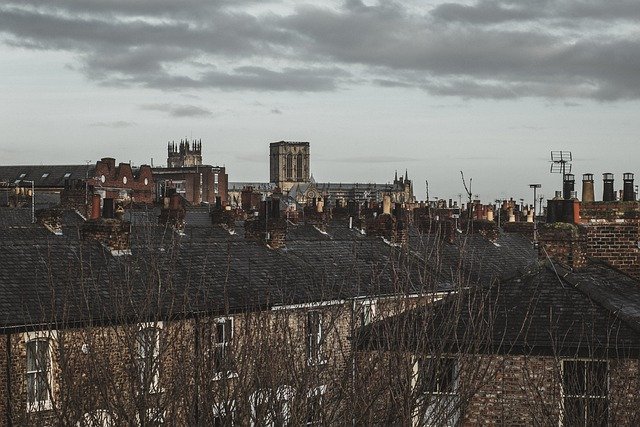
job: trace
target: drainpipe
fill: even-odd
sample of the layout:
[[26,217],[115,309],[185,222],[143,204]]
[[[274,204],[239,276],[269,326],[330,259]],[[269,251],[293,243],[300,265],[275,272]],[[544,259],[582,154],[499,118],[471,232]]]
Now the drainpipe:
[[11,361],[12,357],[11,350],[11,334],[7,333],[6,338],[6,356],[7,360],[6,371],[6,394],[5,392],[6,400],[6,423],[7,427],[12,427],[12,385],[11,368],[12,364]]

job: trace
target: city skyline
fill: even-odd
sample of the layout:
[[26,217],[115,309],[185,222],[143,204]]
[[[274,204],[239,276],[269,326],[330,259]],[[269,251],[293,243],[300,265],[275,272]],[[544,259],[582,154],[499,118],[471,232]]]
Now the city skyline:
[[640,6],[631,1],[593,2],[483,0],[466,2],[336,2],[319,7],[297,2],[226,2],[186,1],[100,2],[59,0],[54,2],[9,1],[0,6],[0,36],[3,140],[0,149],[3,164],[81,164],[107,156],[137,164],[166,162],[166,142],[187,137],[203,140],[203,163],[226,165],[230,181],[268,181],[268,142],[294,139],[311,142],[311,170],[316,180],[338,182],[392,182],[394,172],[408,170],[418,198],[423,200],[428,179],[430,197],[454,198],[464,192],[459,171],[473,179],[472,192],[485,201],[505,197],[531,199],[529,183],[542,183],[541,193],[550,198],[560,187],[560,176],[549,174],[549,151],[572,150],[577,182],[583,172],[596,175],[596,197],[601,193],[600,175],[607,171],[616,174],[616,188],[621,188],[623,172],[635,172],[636,148],[640,44],[634,21],[640,14]]

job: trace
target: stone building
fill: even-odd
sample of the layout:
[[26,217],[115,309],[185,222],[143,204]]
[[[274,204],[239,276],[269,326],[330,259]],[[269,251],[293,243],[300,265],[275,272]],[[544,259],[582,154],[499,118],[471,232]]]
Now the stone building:
[[270,182],[276,185],[284,192],[288,192],[293,185],[297,184],[310,182],[310,159],[309,142],[278,141],[270,144]]
[[225,167],[208,165],[203,165],[201,152],[202,146],[201,140],[195,141],[181,140],[179,145],[173,142],[168,143],[167,167],[157,167],[153,168],[156,184],[156,198],[158,202],[172,192],[179,194],[190,203],[198,205],[202,203],[215,204],[218,197],[224,205],[228,203],[228,177]]

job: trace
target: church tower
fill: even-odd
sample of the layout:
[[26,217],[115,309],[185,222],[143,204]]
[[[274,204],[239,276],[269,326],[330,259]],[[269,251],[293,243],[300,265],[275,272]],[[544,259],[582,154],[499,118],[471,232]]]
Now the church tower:
[[310,165],[309,142],[278,141],[270,144],[270,182],[276,185],[285,192],[289,191],[295,184],[310,182]]
[[202,165],[201,146],[201,139],[190,142],[186,139],[180,141],[179,145],[173,141],[168,143],[168,150],[167,167],[171,168],[188,167]]

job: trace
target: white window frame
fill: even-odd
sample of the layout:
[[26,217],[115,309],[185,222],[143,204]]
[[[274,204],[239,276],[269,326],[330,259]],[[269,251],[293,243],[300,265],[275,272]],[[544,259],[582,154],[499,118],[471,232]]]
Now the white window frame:
[[[163,391],[160,387],[160,375],[161,339],[162,331],[164,328],[163,322],[150,322],[139,324],[137,329],[135,338],[136,346],[136,357],[140,386],[140,392],[144,393],[155,394]],[[157,331],[155,339],[155,344],[153,350],[153,358],[152,362],[156,366],[152,366],[153,372],[153,377],[148,389],[146,389],[147,385],[145,384],[144,371],[146,370],[147,356],[141,354],[141,343],[139,339],[139,334],[148,329],[153,329]]]
[[[268,401],[272,394],[270,389],[256,390],[250,397],[251,409],[251,426],[270,427],[274,427],[277,423],[271,418],[272,414],[270,412],[266,414],[265,413],[266,419],[257,420],[258,416],[257,410],[259,405]],[[288,386],[280,386],[275,392],[275,397],[278,403],[283,405],[281,407],[282,411],[281,416],[284,425],[288,425],[291,417],[290,410],[290,404],[294,394],[293,388]]]
[[[324,336],[323,319],[324,315],[323,311],[317,310],[309,310],[305,312],[305,349],[307,361],[307,365],[310,366],[322,365],[328,362],[327,361],[323,350],[324,340]],[[318,323],[315,333],[310,330],[310,315],[313,313],[317,313],[318,317]]]
[[[459,368],[459,359],[454,355],[445,354],[438,357],[429,356],[417,357],[414,366],[414,387],[418,392],[417,396],[418,402],[418,414],[424,418],[414,420],[420,425],[424,425],[429,426],[434,425],[452,427],[456,425],[459,418],[459,412],[455,407],[458,402]],[[453,368],[451,390],[449,391],[434,390],[426,391],[421,390],[423,380],[421,377],[424,371],[423,364],[428,360],[433,359],[445,359],[453,361]],[[442,405],[453,406],[451,409],[446,408],[446,414],[451,416],[446,420],[432,420],[434,411],[442,411]],[[436,378],[436,387],[440,388],[440,381]]]
[[[234,327],[235,325],[234,318],[230,316],[218,317],[214,319],[212,323],[215,329],[209,331],[213,336],[208,337],[211,341],[211,345],[209,349],[215,353],[219,349],[223,349],[224,358],[229,359],[229,353],[231,344],[234,338]],[[217,326],[221,324],[226,327],[228,321],[230,321],[230,327],[228,339],[220,343],[217,342]],[[237,373],[232,369],[225,371],[218,371],[214,372],[213,380],[220,380],[225,378],[228,379],[237,377]],[[216,357],[216,354],[210,354],[209,357]],[[222,334],[226,337],[227,335],[226,331]]]
[[[57,331],[53,330],[48,330],[44,331],[36,331],[24,333],[24,338],[26,355],[25,358],[25,386],[27,389],[27,412],[45,411],[53,409],[53,393],[54,389],[53,384],[53,356],[54,342],[57,341]],[[29,375],[35,375],[43,370],[28,371],[28,359],[29,355],[28,346],[30,342],[46,342],[48,347],[46,356],[48,365],[46,368],[47,377],[47,399],[39,401],[29,401],[28,390]],[[37,390],[33,393],[37,396]]]
[[146,420],[144,420],[144,424],[140,418],[139,413],[136,417],[137,425],[139,426],[148,425],[150,421],[159,424],[164,425],[166,416],[165,411],[159,408],[155,407],[150,407],[152,408],[147,408],[145,412]]
[[[309,390],[307,394],[307,398],[311,398],[314,397],[319,396],[319,401],[320,411],[322,411],[323,402],[326,389],[326,385],[322,385]],[[319,416],[319,420],[308,422],[305,415],[304,426],[319,426],[323,425],[323,421],[322,412],[320,412]]]
[[113,415],[110,411],[103,409],[98,409],[91,412],[85,413],[80,421],[75,425],[78,427],[115,427],[117,424],[114,419]]
[[212,407],[213,417],[225,417],[230,416],[231,426],[235,425],[236,411],[237,411],[236,404],[235,400],[231,400],[223,404],[214,404]]
[[375,300],[365,300],[358,302],[357,320],[358,324],[357,326],[360,327],[365,326],[371,323],[376,319],[377,309],[377,304]]
[[[565,423],[565,416],[566,412],[565,403],[565,398],[575,398],[588,400],[605,399],[608,406],[610,403],[610,365],[609,361],[605,359],[583,358],[573,358],[569,359],[561,359],[561,413],[559,425],[564,427]],[[585,369],[587,369],[587,363],[604,363],[606,367],[606,396],[588,395],[587,394],[581,395],[569,395],[565,393],[565,381],[564,383],[565,365],[566,362],[585,362]],[[588,424],[589,419],[587,414],[585,414],[585,423]],[[585,370],[585,381],[587,381],[587,375]],[[587,410],[587,406],[585,406],[585,411]]]

